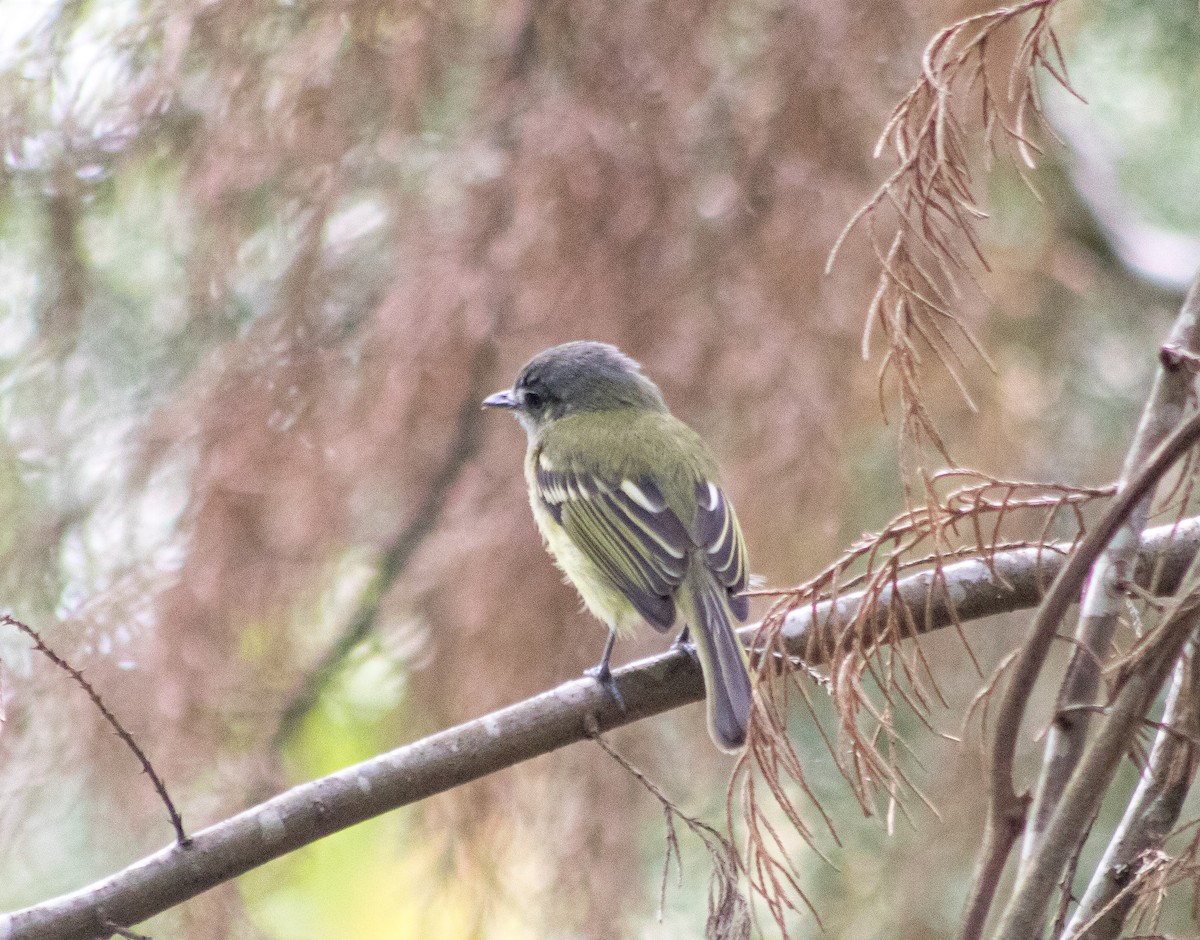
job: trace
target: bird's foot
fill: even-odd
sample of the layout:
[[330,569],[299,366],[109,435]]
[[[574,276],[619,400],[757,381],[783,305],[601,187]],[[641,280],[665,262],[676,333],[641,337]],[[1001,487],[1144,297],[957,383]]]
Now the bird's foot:
[[689,632],[686,626],[680,633],[672,644],[671,651],[676,651],[681,650],[687,653],[696,665],[700,665],[698,652],[694,642],[689,639]]
[[596,666],[585,670],[584,675],[594,679],[606,690],[615,702],[622,713],[626,712],[626,707],[622,694],[617,686],[607,662],[603,662]]

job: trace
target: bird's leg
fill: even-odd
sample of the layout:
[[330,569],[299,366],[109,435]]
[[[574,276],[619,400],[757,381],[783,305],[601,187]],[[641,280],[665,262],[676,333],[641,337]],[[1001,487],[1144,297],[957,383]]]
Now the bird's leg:
[[602,655],[601,659],[598,665],[585,671],[586,674],[595,678],[603,684],[610,684],[611,677],[610,661],[616,638],[615,631],[610,629]]
[[597,680],[610,694],[622,712],[626,711],[623,698],[612,677],[610,666],[610,661],[616,637],[615,631],[610,629],[600,662],[597,666],[585,670],[585,674]]
[[688,654],[689,657],[698,668],[702,668],[700,662],[698,652],[694,643],[689,640],[689,625],[685,625],[671,646],[671,651],[681,650]]

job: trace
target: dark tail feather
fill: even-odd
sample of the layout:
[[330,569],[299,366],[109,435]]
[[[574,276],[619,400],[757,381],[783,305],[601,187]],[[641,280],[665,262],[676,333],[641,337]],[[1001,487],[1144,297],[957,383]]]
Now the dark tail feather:
[[745,651],[733,630],[731,614],[722,588],[715,584],[707,572],[698,572],[689,579],[688,606],[694,609],[685,610],[704,674],[709,731],[714,743],[723,751],[736,752],[744,745],[752,702],[752,693]]

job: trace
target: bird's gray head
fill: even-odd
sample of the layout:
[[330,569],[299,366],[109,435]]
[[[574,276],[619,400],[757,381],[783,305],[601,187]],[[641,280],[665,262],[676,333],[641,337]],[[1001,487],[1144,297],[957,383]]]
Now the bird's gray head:
[[510,408],[529,433],[534,433],[540,426],[574,412],[637,408],[665,411],[666,406],[659,388],[641,373],[641,365],[610,344],[588,341],[574,341],[545,350],[534,356],[521,370],[512,388],[497,393],[484,400],[484,406]]

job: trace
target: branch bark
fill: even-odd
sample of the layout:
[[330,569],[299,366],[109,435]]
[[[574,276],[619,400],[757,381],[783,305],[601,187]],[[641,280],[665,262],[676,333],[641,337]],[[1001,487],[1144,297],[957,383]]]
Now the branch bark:
[[[1029,861],[1072,773],[1083,753],[1092,712],[1082,707],[1094,703],[1102,664],[1106,660],[1121,608],[1119,584],[1136,555],[1140,536],[1148,517],[1150,502],[1148,497],[1134,507],[1093,570],[1080,611],[1075,647],[1061,686],[1054,720],[1047,736],[1042,768],[1022,846],[1022,865]],[[1193,374],[1179,354],[1200,354],[1200,279],[1196,280],[1186,297],[1160,357],[1161,366],[1129,450],[1118,485],[1122,489],[1181,419],[1192,395]]]
[[[687,651],[675,650],[617,669],[613,675],[626,706],[623,713],[593,679],[574,679],[542,694],[287,791],[236,816],[193,834],[187,846],[171,845],[88,887],[32,907],[0,916],[1,940],[89,940],[113,934],[112,925],[131,926],[272,860],[347,827],[589,737],[590,721],[600,733],[702,699],[703,677]],[[1066,561],[1061,551],[1027,548],[997,553],[991,561],[969,560],[947,566],[939,579],[926,572],[900,580],[880,600],[878,617],[866,619],[866,627],[884,635],[893,590],[912,611],[912,623],[936,630],[963,621],[1033,607]],[[1148,583],[1153,571],[1157,589],[1172,592],[1200,544],[1200,517],[1147,531],[1134,575],[1140,583]],[[793,610],[784,625],[789,653],[829,648],[821,639],[854,616],[863,595],[847,594],[837,601]],[[741,631],[749,639],[757,626]]]
[[1194,644],[1178,664],[1151,755],[1126,812],[1062,936],[1075,939],[1086,935],[1089,940],[1110,940],[1117,937],[1138,895],[1133,890],[1147,852],[1162,846],[1178,820],[1185,799],[1194,780],[1200,756],[1192,742],[1200,738],[1200,658]]
[[1131,511],[1200,438],[1200,414],[1194,414],[1171,434],[1107,508],[1102,519],[1090,529],[1068,559],[1039,607],[1012,666],[996,712],[996,731],[990,756],[988,815],[964,923],[962,940],[976,940],[982,935],[1005,862],[1024,825],[1028,796],[1017,794],[1014,781],[1014,757],[1028,701],[1065,613],[1076,599],[1094,563]]
[[1200,596],[1193,571],[1182,595],[1175,603],[1143,651],[1129,667],[1122,669],[1118,692],[1104,724],[1071,778],[1030,864],[1021,869],[995,935],[998,940],[1024,940],[1042,935],[1047,908],[1071,860],[1078,852],[1088,830],[1088,824],[1098,810],[1116,770],[1184,648],[1200,622]]

